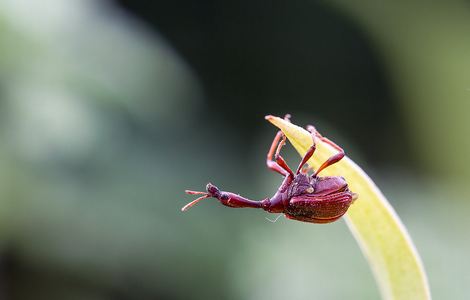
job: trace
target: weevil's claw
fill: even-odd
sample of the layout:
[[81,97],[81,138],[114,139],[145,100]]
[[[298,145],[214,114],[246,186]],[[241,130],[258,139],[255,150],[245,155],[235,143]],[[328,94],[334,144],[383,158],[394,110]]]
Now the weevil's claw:
[[318,131],[316,129],[313,125],[307,125],[306,127],[307,131],[316,135],[319,135]]

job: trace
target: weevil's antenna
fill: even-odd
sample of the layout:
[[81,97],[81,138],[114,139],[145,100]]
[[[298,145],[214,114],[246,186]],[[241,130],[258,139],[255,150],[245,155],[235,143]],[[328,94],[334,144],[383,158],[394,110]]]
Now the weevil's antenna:
[[184,206],[181,210],[181,211],[185,211],[187,210],[203,199],[211,197],[207,192],[204,192],[187,190],[184,192],[191,195],[204,195],[196,199]]
[[191,195],[206,195],[209,193],[205,192],[199,191],[185,190],[185,193]]

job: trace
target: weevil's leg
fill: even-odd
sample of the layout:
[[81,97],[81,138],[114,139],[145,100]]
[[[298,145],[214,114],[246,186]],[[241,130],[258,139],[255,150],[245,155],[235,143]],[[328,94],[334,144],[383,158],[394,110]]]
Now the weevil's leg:
[[338,153],[332,156],[320,166],[313,176],[315,176],[319,174],[322,170],[336,163],[342,159],[345,155],[344,151],[340,153]]
[[[279,131],[274,138],[269,151],[268,152],[266,162],[268,168],[274,171],[279,173],[284,176],[288,176],[293,173],[292,172],[285,162],[282,157],[279,156],[279,153],[282,147],[285,143],[285,139],[283,142],[280,138],[284,136],[283,135],[281,131]],[[276,161],[272,160],[274,155],[276,156]]]
[[281,132],[282,139],[281,140],[279,143],[274,157],[277,164],[279,164],[282,168],[288,172],[291,177],[295,176],[294,175],[294,174],[283,158],[280,154],[280,152],[283,146],[285,145],[286,141],[286,136]]
[[313,176],[315,176],[319,174],[322,170],[336,163],[342,159],[345,155],[345,153],[343,149],[327,138],[322,136],[321,134],[317,132],[315,128],[310,125],[306,127],[310,132],[314,132],[316,136],[317,137],[324,142],[328,144],[338,151],[339,153],[336,154],[332,156],[320,166]]
[[[313,144],[312,145],[307,151],[299,165],[296,171],[296,174],[299,174],[303,167],[312,156],[314,153],[316,149],[315,137],[315,133],[314,128],[312,131],[308,130],[311,132],[312,140]],[[308,167],[306,172],[308,172]]]
[[[294,174],[283,158],[280,154],[280,152],[286,141],[286,138],[282,131],[278,131],[276,135],[268,152],[266,162],[268,168],[272,170],[277,172],[286,177],[285,182],[289,183],[294,176]],[[283,119],[290,122],[290,115],[287,113]],[[274,154],[274,160],[272,159]]]
[[226,206],[234,208],[241,208],[246,207],[257,208],[261,208],[266,209],[270,207],[270,200],[267,198],[263,200],[259,201],[251,200],[230,192],[220,191],[217,187],[210,183],[206,187],[207,192],[202,192],[186,191],[186,193],[191,194],[204,194],[202,196],[183,207],[181,211],[185,211],[203,199],[212,197],[218,199],[220,203]]
[[284,176],[288,176],[289,174],[286,170],[281,167],[278,163],[273,160],[273,156],[282,134],[280,130],[276,135],[268,152],[266,160],[267,167],[272,170]]
[[316,171],[314,175],[318,175],[319,172],[328,167],[336,163],[342,159],[345,155],[345,153],[343,149],[337,145],[327,138],[325,137],[320,136],[320,139],[324,142],[330,145],[338,151],[340,152],[332,156],[320,166],[318,170]]

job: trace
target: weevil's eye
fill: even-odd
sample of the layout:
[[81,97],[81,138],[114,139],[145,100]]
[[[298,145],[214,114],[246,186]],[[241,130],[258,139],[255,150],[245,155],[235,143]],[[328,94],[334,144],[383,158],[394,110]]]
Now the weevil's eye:
[[310,187],[306,189],[305,192],[308,193],[313,193],[314,192],[314,188],[312,187]]

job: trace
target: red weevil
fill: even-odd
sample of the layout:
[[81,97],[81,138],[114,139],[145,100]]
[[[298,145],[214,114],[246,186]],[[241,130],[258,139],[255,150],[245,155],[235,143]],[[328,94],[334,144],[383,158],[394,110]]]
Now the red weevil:
[[[313,142],[294,173],[280,154],[280,152],[286,141],[286,137],[280,130],[276,135],[268,152],[266,162],[268,168],[285,177],[281,185],[273,196],[260,201],[251,200],[234,193],[222,191],[213,184],[208,183],[205,192],[186,190],[187,195],[203,195],[182,208],[185,211],[203,199],[212,197],[218,199],[223,205],[234,208],[250,207],[255,208],[261,208],[271,213],[284,213],[287,218],[305,222],[318,223],[329,223],[337,220],[344,215],[352,203],[359,196],[349,190],[346,180],[340,176],[328,176],[322,177],[318,175],[322,170],[341,160],[345,154],[343,149],[316,131],[314,127],[310,125],[306,128],[311,134]],[[310,176],[309,172],[313,169],[307,166],[307,162],[312,156],[316,149],[315,139],[317,138],[331,146],[339,152],[329,158]],[[289,120],[290,115],[286,115],[285,119]]]

